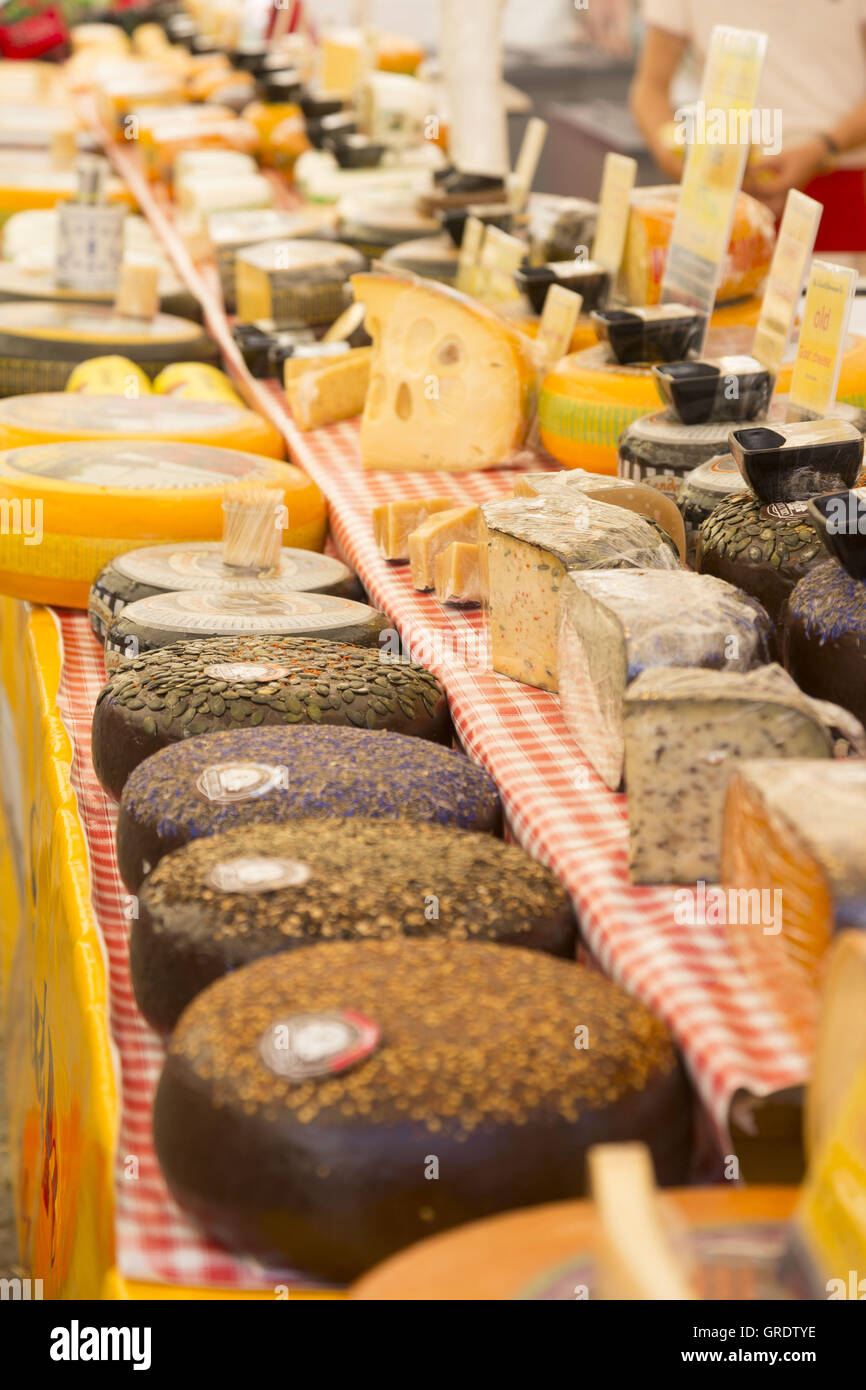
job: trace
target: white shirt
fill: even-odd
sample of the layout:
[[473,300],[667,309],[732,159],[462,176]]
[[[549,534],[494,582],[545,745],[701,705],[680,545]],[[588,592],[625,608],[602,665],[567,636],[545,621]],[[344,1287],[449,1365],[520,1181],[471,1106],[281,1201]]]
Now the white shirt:
[[[866,0],[642,0],[642,12],[645,22],[687,39],[702,65],[715,24],[765,32],[768,40],[759,96],[759,106],[780,111],[783,149],[833,128],[839,120],[866,97]],[[838,163],[852,167],[866,166],[866,152],[862,149],[842,155]]]

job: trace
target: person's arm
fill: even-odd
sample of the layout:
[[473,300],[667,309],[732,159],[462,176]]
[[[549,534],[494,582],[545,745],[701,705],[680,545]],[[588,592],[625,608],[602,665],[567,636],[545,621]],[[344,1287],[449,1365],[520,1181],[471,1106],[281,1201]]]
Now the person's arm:
[[656,161],[666,174],[678,180],[682,174],[683,160],[666,145],[663,138],[664,127],[672,121],[674,115],[670,98],[670,88],[687,45],[686,38],[651,24],[647,29],[639,57],[636,72],[629,91],[630,110]]
[[820,134],[783,150],[778,154],[755,160],[750,164],[744,184],[744,188],[769,206],[778,217],[783,210],[787,192],[792,188],[804,188],[814,176],[831,167],[836,157],[866,143],[866,99],[843,116],[837,123]]

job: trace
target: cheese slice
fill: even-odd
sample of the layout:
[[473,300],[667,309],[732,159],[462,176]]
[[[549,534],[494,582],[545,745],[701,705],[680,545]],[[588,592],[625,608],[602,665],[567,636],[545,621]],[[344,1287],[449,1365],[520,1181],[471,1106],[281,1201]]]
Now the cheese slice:
[[747,924],[727,924],[727,934],[750,981],[765,994],[807,1056],[814,1045],[825,956],[838,920],[866,896],[866,860],[863,853],[863,826],[866,815],[866,764],[858,760],[827,762],[766,760],[742,763],[732,778],[725,803],[721,864],[722,882],[726,889],[759,894],[778,905],[781,930],[768,933]]
[[[746,673],[663,667],[644,671],[629,688],[624,704],[626,782],[629,798],[629,866],[633,883],[715,882],[719,876],[724,797],[730,776],[739,760],[761,758],[832,758],[834,742],[830,725],[831,709],[807,698],[778,665]],[[863,731],[858,725],[857,737],[862,747]],[[838,711],[844,722],[851,718]]]
[[358,348],[341,355],[337,360],[311,365],[309,369],[287,379],[286,389],[293,418],[298,427],[306,431],[359,415],[363,409],[369,384],[372,348]]
[[387,560],[404,562],[409,560],[409,535],[433,514],[453,509],[458,505],[453,498],[435,497],[419,499],[406,499],[380,504],[373,509],[372,517],[375,543],[380,554]]
[[367,329],[374,341],[375,355],[361,430],[361,457],[365,468],[398,471],[463,471],[494,466],[512,460],[524,443],[534,404],[536,372],[533,344],[506,320],[451,288],[428,281],[381,283],[383,277],[355,276],[355,295],[368,305]]
[[361,302],[365,308],[364,325],[375,349],[381,347],[385,327],[399,298],[414,281],[411,276],[379,273],[362,273],[351,276],[351,283],[356,301]]
[[676,569],[678,563],[665,539],[644,518],[591,499],[558,495],[532,499],[512,499],[483,505],[479,533],[482,584],[488,597],[493,668],[503,674],[548,691],[557,691],[557,604],[564,577],[571,570],[608,569]]
[[514,487],[514,496],[535,497],[563,491],[582,494],[587,497],[625,508],[654,521],[667,532],[673,541],[682,561],[686,556],[686,543],[684,522],[679,510],[673,500],[655,487],[634,483],[624,478],[578,470],[519,474]]
[[680,666],[744,672],[768,661],[771,623],[758,602],[720,579],[704,585],[705,576],[682,569],[671,571],[614,570],[572,573],[562,581],[557,618],[557,658],[562,712],[568,728],[603,781],[614,791],[622,781],[624,753],[623,700],[630,682],[650,667]]
[[482,602],[481,582],[479,570],[479,545],[455,540],[436,556],[434,561],[435,595],[440,602],[460,604],[476,604]]
[[475,542],[478,535],[479,508],[476,504],[440,512],[431,516],[409,535],[409,557],[413,587],[420,590],[433,589],[435,582],[435,561],[437,556],[455,541]]

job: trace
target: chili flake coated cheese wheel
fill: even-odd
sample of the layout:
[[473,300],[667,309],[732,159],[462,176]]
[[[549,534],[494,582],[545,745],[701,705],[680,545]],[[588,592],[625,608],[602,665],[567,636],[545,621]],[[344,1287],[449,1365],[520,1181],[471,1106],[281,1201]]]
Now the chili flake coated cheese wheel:
[[107,307],[70,305],[37,301],[0,303],[0,395],[63,390],[75,364],[100,355],[118,354],[130,358],[154,377],[163,366],[182,357],[190,360],[215,362],[218,358],[216,345],[200,324],[164,314],[145,320],[124,316]]
[[60,392],[18,395],[0,401],[0,448],[85,440],[140,440],[181,442],[263,455],[276,459],[284,458],[284,443],[276,428],[258,414],[227,402],[180,399],[159,395],[143,395],[133,398],[112,394],[101,396]]
[[205,734],[158,751],[132,772],[124,788],[117,826],[117,852],[121,877],[133,893],[163,855],[190,841],[243,826],[249,829],[252,843],[274,825],[309,817],[424,821],[492,833],[501,830],[501,807],[494,779],[462,754],[403,734],[342,727],[249,728]]
[[308,636],[374,647],[388,622],[384,615],[366,604],[334,596],[314,593],[232,591],[216,593],[185,590],[156,594],[127,605],[107,629],[105,640],[105,668],[109,675],[127,660],[174,643],[210,637],[247,636]]
[[[405,936],[415,940],[432,939],[493,941],[573,959],[576,929],[569,899],[553,874],[518,848],[486,835],[426,824],[387,823],[357,819],[350,821],[302,821],[270,832],[264,845],[252,845],[244,829],[194,842],[164,857],[143,885],[130,940],[130,963],[137,1004],[155,1030],[169,1033],[188,1003],[216,979],[262,957],[321,943]],[[435,883],[436,911],[431,913],[430,891]]]
[[227,483],[255,481],[281,490],[291,524],[285,536],[300,548],[318,549],[324,544],[327,522],[326,502],[316,486],[298,469],[255,454],[183,444],[166,444],[120,439],[114,442],[87,441],[8,449],[0,454],[0,501],[11,521],[0,535],[0,592],[37,602],[86,609],[93,577],[118,554],[149,541],[166,543],[174,539],[212,540],[222,534],[222,494]]
[[[493,944],[390,940],[314,945],[257,962],[209,986],[186,1010],[172,1036],[153,1111],[156,1153],[172,1194],[218,1241],[332,1280],[350,1279],[413,1241],[479,1217],[582,1193],[587,1148],[598,1141],[647,1139],[661,1184],[682,1181],[688,1164],[691,1129],[687,1086],[666,1028],[614,984],[571,962]],[[575,1048],[575,1019],[588,1026],[592,1046]],[[428,1181],[433,1154],[441,1180]]]
[[131,772],[146,758],[170,744],[205,733],[248,726],[316,724],[390,730],[450,745],[452,733],[446,697],[436,677],[418,665],[382,662],[378,650],[313,638],[254,636],[184,641],[153,651],[116,669],[98,698],[92,724],[93,766],[102,785],[118,799]]
[[95,636],[103,643],[109,626],[128,604],[157,594],[187,590],[216,593],[250,591],[263,593],[310,592],[357,599],[361,593],[359,582],[347,567],[334,558],[314,551],[285,547],[281,548],[278,571],[253,572],[234,568],[223,563],[223,542],[189,542],[131,550],[116,557],[100,571],[92,585],[88,602],[88,613]]

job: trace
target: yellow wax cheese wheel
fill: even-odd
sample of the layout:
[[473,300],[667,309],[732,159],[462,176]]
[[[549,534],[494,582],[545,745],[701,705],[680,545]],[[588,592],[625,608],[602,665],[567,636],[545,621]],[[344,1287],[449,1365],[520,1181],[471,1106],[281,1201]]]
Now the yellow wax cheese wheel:
[[[564,467],[581,467],[593,472],[612,473],[617,472],[617,445],[623,430],[637,418],[659,410],[661,403],[649,365],[621,366],[612,361],[606,346],[600,344],[562,359],[542,381],[538,411],[541,443]],[[866,338],[849,338],[842,364],[836,399],[856,405],[866,404]],[[709,329],[704,356],[712,357],[750,353],[753,335],[752,326],[738,323]],[[788,392],[793,364],[790,360],[782,365],[776,384],[776,393]]]
[[135,440],[80,441],[10,449],[0,453],[0,509],[5,523],[0,533],[0,592],[38,602],[86,609],[90,585],[101,568],[120,553],[148,544],[159,545],[175,540],[219,540],[223,531],[222,501],[225,485],[242,481],[262,482],[282,494],[288,517],[283,543],[301,549],[322,550],[327,530],[326,503],[317,486],[299,469],[259,455],[189,444],[158,444]]
[[[78,183],[75,168],[56,167],[30,153],[26,159],[5,156],[0,159],[0,223],[12,214],[24,210],[54,207],[59,201],[75,199]],[[137,206],[134,197],[119,179],[112,177],[106,181],[105,195],[108,203],[121,202],[132,208]]]
[[87,439],[105,440],[134,438],[153,441],[179,441],[260,454],[279,459],[284,457],[283,440],[276,428],[259,414],[227,402],[187,400],[153,394],[133,399],[120,395],[99,396],[55,391],[0,399],[0,448]]
[[109,355],[88,360],[75,368],[66,383],[65,391],[101,395],[124,395],[131,398],[151,394],[151,382],[142,369],[129,359],[116,355]]
[[[45,301],[61,304],[98,305],[113,306],[116,290],[81,289],[58,285],[55,281],[53,269],[42,269],[21,259],[18,263],[0,262],[0,302],[28,300]],[[158,289],[160,308],[166,313],[195,318],[200,317],[200,307],[194,297],[174,275],[160,270]],[[6,226],[13,225],[11,218]]]
[[62,390],[75,365],[95,356],[121,354],[142,366],[150,377],[157,374],[162,366],[181,357],[212,362],[217,356],[216,346],[199,323],[160,313],[147,320],[120,315],[110,308],[95,305],[83,306],[34,301],[0,304],[0,395]]
[[206,401],[225,401],[242,406],[243,402],[226,374],[209,364],[197,363],[173,363],[161,371],[153,381],[153,391],[158,394],[168,395],[175,398]]

